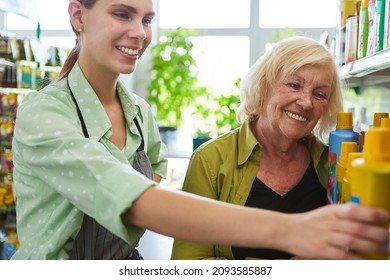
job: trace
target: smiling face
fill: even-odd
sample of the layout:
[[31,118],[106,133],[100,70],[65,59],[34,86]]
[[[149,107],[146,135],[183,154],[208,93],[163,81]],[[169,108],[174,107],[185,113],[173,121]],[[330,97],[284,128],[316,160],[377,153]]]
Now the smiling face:
[[265,110],[258,120],[257,124],[263,132],[263,135],[268,135],[274,139],[286,138],[292,140],[298,140],[310,134],[313,130],[321,116],[326,113],[328,103],[332,89],[332,80],[333,76],[328,67],[317,66],[315,67],[309,66],[304,66],[291,75],[285,75],[279,74],[265,101]]
[[84,67],[88,67],[93,70],[104,69],[116,74],[127,74],[134,71],[138,60],[152,40],[152,34],[151,23],[154,16],[153,4],[151,0],[98,0],[90,10],[81,6],[81,15],[80,26],[75,27],[76,30],[81,30],[79,37],[81,47],[79,58]]

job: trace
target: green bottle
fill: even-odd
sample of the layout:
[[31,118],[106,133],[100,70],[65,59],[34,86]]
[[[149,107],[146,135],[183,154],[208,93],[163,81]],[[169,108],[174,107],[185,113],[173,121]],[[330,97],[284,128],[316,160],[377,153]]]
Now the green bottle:
[[376,27],[377,35],[375,48],[375,52],[377,52],[383,50],[384,44],[384,35],[385,15],[385,0],[376,0],[375,9],[376,15],[376,19],[377,29]]
[[359,27],[358,54],[358,59],[366,57],[367,53],[368,38],[369,22],[369,16],[368,12],[369,0],[362,0],[360,11],[359,20]]

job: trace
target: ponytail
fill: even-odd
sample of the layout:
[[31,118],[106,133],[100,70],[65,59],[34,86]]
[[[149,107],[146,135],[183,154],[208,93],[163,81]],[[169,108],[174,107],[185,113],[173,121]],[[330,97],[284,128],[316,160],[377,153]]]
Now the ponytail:
[[79,48],[78,40],[76,40],[76,44],[67,57],[67,58],[64,63],[59,74],[56,79],[56,81],[58,81],[68,76],[69,73],[77,61],[78,59],[80,47]]

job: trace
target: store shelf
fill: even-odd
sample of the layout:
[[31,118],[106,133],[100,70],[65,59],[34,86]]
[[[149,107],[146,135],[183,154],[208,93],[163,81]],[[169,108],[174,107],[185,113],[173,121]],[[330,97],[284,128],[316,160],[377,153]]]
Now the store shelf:
[[[25,94],[34,90],[30,88],[24,88],[24,78],[32,82],[34,72],[32,71],[37,69],[37,64],[32,62],[16,61],[8,61],[9,57],[0,59],[0,83],[1,103],[0,125],[1,131],[0,136],[1,140],[0,145],[0,164],[1,162],[0,182],[0,260],[6,259],[10,259],[18,247],[18,240],[16,226],[16,215],[14,198],[12,190],[13,186],[12,169],[13,171],[12,154],[12,139],[17,106]],[[38,26],[36,30],[40,30],[39,25],[36,0],[17,0],[0,0],[0,13],[13,13],[37,22]],[[29,68],[29,71],[24,72],[21,68]],[[2,31],[2,35],[6,36],[7,31]],[[35,85],[30,82],[31,86]],[[12,86],[20,86],[17,88]]]
[[8,94],[12,93],[21,94],[26,94],[30,92],[35,91],[35,89],[27,88],[12,88],[0,87],[0,93]]
[[380,85],[390,87],[390,48],[388,48],[375,54],[355,61],[351,63],[345,65],[340,68],[340,74],[342,79],[350,86],[367,86]]
[[5,58],[0,57],[0,67],[3,66],[15,66],[15,63],[9,61],[4,59]]

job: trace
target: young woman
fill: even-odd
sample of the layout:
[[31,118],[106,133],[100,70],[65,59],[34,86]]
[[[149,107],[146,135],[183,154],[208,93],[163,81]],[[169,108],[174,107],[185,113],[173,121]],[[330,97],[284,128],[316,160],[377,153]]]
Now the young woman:
[[153,180],[165,175],[165,148],[161,141],[149,106],[139,97],[127,91],[118,79],[119,75],[133,72],[139,59],[151,41],[151,24],[154,14],[152,0],[71,0],[68,7],[72,27],[77,36],[76,46],[70,54],[57,81],[40,91],[29,94],[18,109],[13,146],[15,191],[17,199],[17,229],[21,245],[13,259],[141,259],[136,249],[140,237],[146,229],[189,241],[274,248],[309,257],[354,259],[359,257],[345,248],[370,251],[386,250],[388,232],[377,224],[389,221],[389,214],[380,210],[352,205],[326,207],[310,213],[289,215],[265,210],[252,209],[222,203],[185,193],[170,191],[160,186]]

